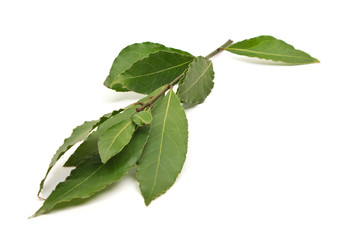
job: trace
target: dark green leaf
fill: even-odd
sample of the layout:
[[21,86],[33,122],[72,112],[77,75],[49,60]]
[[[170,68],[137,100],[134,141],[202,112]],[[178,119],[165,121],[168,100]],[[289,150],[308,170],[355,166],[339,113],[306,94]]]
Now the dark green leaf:
[[158,88],[173,81],[177,76],[181,75],[192,61],[194,57],[190,55],[186,55],[172,52],[159,51],[149,55],[133,64],[131,68],[120,74],[119,74],[111,84],[111,89],[116,84],[121,84],[125,87],[133,91],[140,93],[148,94]]
[[187,147],[188,130],[187,121],[184,110],[181,105],[175,93],[171,89],[166,96],[163,96],[158,105],[152,110],[153,120],[150,126],[151,127],[149,137],[144,149],[143,153],[137,165],[137,178],[139,182],[141,191],[147,206],[151,201],[167,191],[174,183],[183,166],[186,157]]
[[89,137],[80,145],[66,162],[63,166],[76,166],[91,156],[98,155],[98,147],[97,143],[99,138],[106,130],[120,122],[124,120],[129,119],[135,111],[137,106],[131,106],[121,113],[115,115],[99,125],[98,129],[89,135]]
[[203,102],[210,93],[214,85],[213,78],[214,80],[214,73],[212,63],[211,61],[206,59],[203,57],[197,57],[190,65],[185,74],[184,79],[180,83],[178,88],[177,95],[182,102],[194,104],[198,104]]
[[283,62],[293,64],[299,64],[318,63],[319,61],[303,51],[297,50],[292,46],[286,43],[271,36],[261,36],[254,38],[235,43],[226,48],[226,50],[236,54],[243,55],[250,57],[255,57],[270,60]]
[[107,130],[99,137],[98,144],[98,149],[102,162],[105,163],[112,157],[118,153],[128,144],[131,139],[136,127],[134,122],[130,119],[131,120],[125,120],[113,126]]
[[118,180],[127,173],[132,166],[135,165],[141,154],[144,146],[148,137],[149,129],[147,125],[146,127],[138,128],[129,144],[118,154],[104,164],[101,161],[100,157],[97,155],[91,157],[77,166],[71,173],[64,182],[59,183],[56,188],[45,201],[42,207],[31,217],[34,217],[48,212],[54,208],[58,203],[65,202],[78,198],[87,198],[96,192],[99,191],[108,185]]
[[49,166],[45,176],[42,180],[40,184],[40,189],[39,187],[38,195],[39,195],[43,187],[45,180],[47,177],[50,171],[62,155],[68,150],[75,144],[86,139],[91,131],[106,120],[112,116],[122,111],[124,109],[121,109],[104,115],[98,120],[91,121],[87,121],[83,124],[75,128],[72,133],[70,137],[64,140],[64,142],[56,152],[52,158]]
[[139,126],[148,125],[151,123],[153,118],[152,117],[151,113],[148,111],[143,111],[135,113],[132,117],[133,122]]
[[149,42],[142,43],[138,43],[134,44],[128,46],[122,50],[114,61],[110,70],[109,76],[107,78],[104,83],[105,86],[113,89],[117,91],[130,91],[120,83],[114,83],[115,78],[120,74],[124,72],[130,68],[133,64],[142,59],[146,57],[150,54],[158,51],[162,51],[174,52],[186,55],[190,55],[189,53],[176,49],[166,47],[161,44]]
[[[98,129],[89,135],[89,136],[76,150],[67,161],[63,166],[76,166],[91,156],[98,154],[98,147],[97,142],[99,137],[108,129],[118,123],[124,120],[129,119],[135,113],[135,109],[139,106],[135,105],[130,105],[132,106],[127,107],[123,113],[119,113],[108,119],[106,121],[99,125]],[[152,96],[158,93],[161,89],[157,89],[156,91],[138,101],[142,103],[148,100]]]

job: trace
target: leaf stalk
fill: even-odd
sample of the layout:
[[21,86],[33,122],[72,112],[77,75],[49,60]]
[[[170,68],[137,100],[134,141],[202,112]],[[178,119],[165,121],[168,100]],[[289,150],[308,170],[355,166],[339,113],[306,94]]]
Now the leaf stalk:
[[217,54],[221,52],[231,45],[233,42],[230,38],[228,41],[218,48],[206,56],[204,57],[207,59],[209,59]]

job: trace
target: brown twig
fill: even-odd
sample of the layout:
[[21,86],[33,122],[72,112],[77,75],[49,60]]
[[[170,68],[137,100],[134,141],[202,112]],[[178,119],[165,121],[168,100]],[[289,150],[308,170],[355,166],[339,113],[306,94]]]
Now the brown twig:
[[[156,100],[164,94],[167,90],[172,88],[174,84],[178,83],[178,82],[184,75],[184,73],[181,74],[168,84],[163,86],[163,87],[159,93],[152,97],[147,100],[144,104],[139,102],[135,103],[141,105],[140,107],[136,108],[136,111],[139,112],[143,110],[147,107],[152,105]],[[229,39],[228,41],[218,48],[209,54],[204,58],[209,59],[219,53],[224,50],[233,43],[233,41]]]

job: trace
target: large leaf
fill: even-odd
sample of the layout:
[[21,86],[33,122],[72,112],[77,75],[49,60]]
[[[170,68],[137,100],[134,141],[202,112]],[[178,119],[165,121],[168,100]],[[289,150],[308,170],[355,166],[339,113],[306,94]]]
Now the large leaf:
[[177,95],[182,102],[194,104],[198,104],[203,102],[210,93],[214,85],[213,79],[214,77],[214,73],[213,69],[212,62],[203,57],[197,57],[190,65],[187,71],[186,71],[184,79],[180,83],[178,88]]
[[142,43],[138,43],[130,45],[124,48],[119,54],[114,61],[111,68],[108,76],[104,83],[105,86],[113,89],[117,91],[129,91],[127,88],[123,87],[121,83],[114,83],[115,78],[120,74],[124,72],[130,68],[133,64],[142,59],[146,57],[150,54],[161,50],[170,52],[174,52],[186,55],[190,55],[189,53],[176,49],[172,48],[168,48],[161,44],[149,42]]
[[141,157],[137,165],[137,179],[140,185],[140,189],[145,201],[145,205],[149,205],[151,201],[167,191],[174,183],[183,166],[186,157],[187,149],[188,129],[186,115],[175,93],[171,89],[166,96],[163,96],[158,105],[152,111],[153,119],[148,140]]
[[101,159],[103,163],[106,163],[107,161],[118,153],[128,144],[132,137],[136,126],[134,122],[130,119],[122,121],[121,122],[113,126],[107,130],[99,137],[98,144],[98,148]]
[[319,61],[303,51],[297,50],[292,46],[286,43],[271,36],[260,36],[254,38],[235,43],[226,48],[226,50],[236,54],[243,55],[250,57],[255,57],[270,60],[283,62],[293,64],[299,64],[318,63]]
[[58,184],[56,188],[45,201],[42,207],[31,217],[34,217],[48,212],[54,208],[58,203],[65,202],[78,198],[87,198],[96,192],[99,191],[108,185],[118,180],[129,171],[130,168],[136,163],[140,156],[147,139],[149,131],[149,127],[140,127],[135,133],[131,141],[121,152],[104,164],[101,161],[100,157],[97,155],[91,157],[77,166],[66,179],[65,181]]
[[189,63],[193,61],[194,57],[190,55],[186,55],[172,52],[163,51],[159,51],[149,55],[133,64],[131,68],[120,74],[116,78],[110,85],[112,89],[115,84],[120,84],[130,90],[140,93],[148,94],[158,88],[164,85],[169,83],[184,72],[188,67]]
[[52,158],[48,168],[45,176],[42,180],[40,184],[40,189],[39,187],[38,195],[39,195],[44,185],[45,180],[47,177],[50,171],[62,155],[68,150],[75,144],[86,139],[92,130],[109,118],[114,115],[122,111],[124,109],[119,109],[121,110],[114,111],[110,113],[103,115],[99,120],[89,121],[84,122],[83,124],[75,128],[72,133],[71,136],[64,140],[64,142],[56,152]]

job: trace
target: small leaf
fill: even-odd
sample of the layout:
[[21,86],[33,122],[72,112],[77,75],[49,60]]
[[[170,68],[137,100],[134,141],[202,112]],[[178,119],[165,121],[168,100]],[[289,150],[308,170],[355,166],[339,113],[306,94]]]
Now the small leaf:
[[190,65],[185,74],[185,76],[181,82],[178,88],[177,95],[182,102],[194,104],[198,104],[203,102],[210,93],[214,85],[213,79],[214,77],[214,73],[212,63],[211,61],[206,59],[203,57],[197,57]]
[[52,158],[48,168],[45,176],[42,180],[40,184],[40,189],[39,187],[38,196],[43,188],[43,187],[45,180],[47,177],[50,171],[62,155],[74,145],[77,143],[86,139],[91,131],[106,120],[112,116],[124,110],[122,109],[103,115],[99,120],[89,121],[87,121],[83,124],[75,128],[72,133],[70,137],[64,140],[64,142],[56,152]]
[[114,61],[111,68],[108,76],[104,83],[105,87],[111,88],[117,91],[130,91],[120,83],[113,83],[116,77],[130,68],[133,64],[142,59],[146,57],[150,54],[158,51],[162,51],[174,52],[186,55],[192,55],[188,53],[177,49],[175,49],[166,47],[161,44],[149,42],[142,43],[138,43],[130,45],[126,47],[122,50]]
[[114,156],[122,150],[130,141],[135,130],[135,123],[131,120],[125,120],[113,126],[107,130],[99,137],[98,142],[98,148],[101,159],[103,163],[106,163],[110,158]]
[[134,166],[140,157],[148,137],[149,127],[138,128],[129,144],[118,154],[104,164],[101,161],[99,155],[92,156],[88,159],[77,166],[66,179],[65,181],[58,184],[56,188],[44,202],[42,207],[31,217],[34,217],[46,213],[53,209],[58,203],[65,202],[78,198],[87,198],[96,192],[104,188],[108,185],[118,180],[127,173],[132,166]]
[[152,117],[151,113],[148,111],[143,111],[135,113],[132,117],[133,122],[139,126],[148,125],[151,123],[153,118]]
[[303,51],[297,50],[292,46],[286,43],[271,36],[261,36],[254,38],[235,43],[226,48],[226,50],[239,55],[244,55],[250,57],[255,57],[270,60],[283,62],[293,64],[299,64],[318,63],[319,61]]
[[169,83],[184,72],[188,67],[189,63],[193,61],[194,57],[190,55],[186,55],[172,52],[160,51],[153,53],[137,62],[132,65],[131,68],[120,74],[119,74],[111,84],[111,89],[116,84],[121,84],[125,87],[133,91],[140,93],[148,94],[158,88],[164,85]]
[[141,157],[137,165],[137,179],[139,182],[141,191],[147,206],[151,201],[167,191],[174,183],[183,166],[186,157],[188,132],[186,115],[175,93],[171,89],[166,96],[162,97],[158,105],[152,110],[153,120],[150,126],[150,131],[148,140]]

